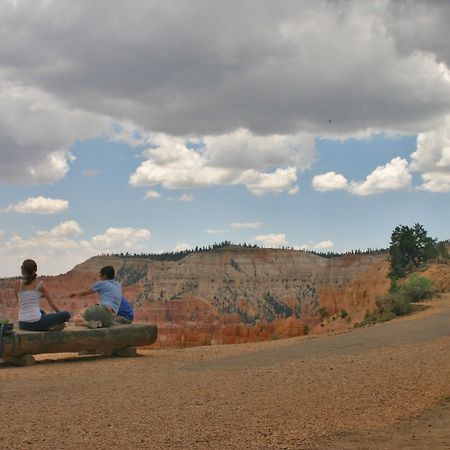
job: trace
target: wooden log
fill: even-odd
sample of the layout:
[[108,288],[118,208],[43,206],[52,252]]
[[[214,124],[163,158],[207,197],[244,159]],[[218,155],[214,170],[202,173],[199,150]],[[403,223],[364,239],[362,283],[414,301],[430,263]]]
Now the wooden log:
[[18,356],[48,353],[101,351],[104,352],[132,347],[148,346],[154,343],[157,338],[157,326],[145,324],[135,324],[133,325],[114,325],[108,328],[89,329],[85,327],[69,327],[62,331],[40,332],[33,332],[21,330],[15,330],[14,335],[3,337],[4,353],[4,359]]

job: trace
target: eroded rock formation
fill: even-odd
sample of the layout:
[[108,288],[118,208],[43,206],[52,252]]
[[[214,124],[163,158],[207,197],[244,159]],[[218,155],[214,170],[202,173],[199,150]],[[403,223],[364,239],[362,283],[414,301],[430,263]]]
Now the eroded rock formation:
[[[97,256],[79,265],[69,272],[55,277],[46,277],[46,281],[55,299],[61,307],[75,311],[95,302],[96,298],[69,299],[68,295],[70,291],[90,286],[97,278],[101,266],[109,264],[114,266],[127,298],[135,305],[137,320],[159,324],[160,336],[157,346],[183,346],[254,341],[301,335],[306,333],[348,327],[362,318],[366,310],[373,308],[376,296],[385,294],[389,288],[387,255],[347,255],[328,259],[301,251],[265,249],[232,246],[210,251],[191,254],[178,261],[155,261],[144,258]],[[12,280],[0,280],[0,314],[16,318],[17,308],[12,289]],[[325,320],[330,317],[336,320]]]

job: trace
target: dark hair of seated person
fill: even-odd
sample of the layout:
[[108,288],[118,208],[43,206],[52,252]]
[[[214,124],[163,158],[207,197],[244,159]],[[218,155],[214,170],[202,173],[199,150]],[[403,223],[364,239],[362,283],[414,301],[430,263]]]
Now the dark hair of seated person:
[[114,279],[115,277],[115,271],[113,267],[111,266],[104,266],[100,271],[100,276],[104,277],[107,279]]

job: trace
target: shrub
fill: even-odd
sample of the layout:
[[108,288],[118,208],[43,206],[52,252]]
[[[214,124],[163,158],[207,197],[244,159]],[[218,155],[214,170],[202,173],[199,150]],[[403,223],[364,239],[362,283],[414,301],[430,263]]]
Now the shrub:
[[412,275],[400,289],[401,292],[412,302],[416,302],[424,300],[430,298],[434,295],[436,291],[433,287],[432,281],[422,276],[416,275]]
[[388,315],[393,317],[405,315],[410,313],[413,311],[413,307],[409,298],[401,291],[397,293],[393,292],[387,294],[384,298],[383,304],[386,311]]
[[383,322],[391,320],[397,316],[400,316],[410,314],[414,309],[409,298],[400,290],[394,292],[392,291],[387,294],[383,297],[378,297],[376,300],[376,308],[371,311],[367,310],[362,322],[358,326],[362,326],[379,322]]
[[318,313],[321,319],[322,320],[328,316],[328,313],[325,307],[320,307],[318,311]]

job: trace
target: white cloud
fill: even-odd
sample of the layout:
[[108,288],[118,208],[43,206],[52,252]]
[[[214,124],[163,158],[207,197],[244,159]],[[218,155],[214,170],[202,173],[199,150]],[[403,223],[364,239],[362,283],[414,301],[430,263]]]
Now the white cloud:
[[49,231],[38,231],[36,235],[42,238],[48,238],[52,239],[57,238],[69,238],[74,237],[81,234],[82,230],[76,221],[70,220],[72,221],[66,221],[61,223],[54,227]]
[[348,185],[347,179],[341,174],[337,174],[333,171],[324,174],[318,175],[314,177],[312,181],[312,185],[315,190],[322,192],[343,189],[347,189]]
[[308,244],[304,244],[295,248],[295,249],[300,250],[317,250],[319,251],[328,250],[334,246],[333,242],[329,240],[326,240],[315,243],[316,242],[309,242]]
[[105,234],[92,237],[89,241],[83,241],[83,244],[91,247],[99,251],[107,252],[110,251],[112,252],[118,249],[123,249],[126,251],[137,248],[137,244],[150,238],[151,234],[149,230],[145,229],[137,229],[129,227],[127,228],[115,228],[111,227],[106,230]]
[[450,173],[429,172],[422,174],[423,183],[419,188],[425,190],[432,192],[450,192]]
[[333,247],[334,245],[334,243],[333,242],[329,240],[324,240],[326,241],[322,241],[316,244],[315,243],[315,248],[321,250],[329,249]]
[[108,121],[99,116],[76,109],[69,108],[52,95],[43,91],[38,88],[5,81],[0,71],[0,180],[14,184],[29,184],[52,183],[63,178],[69,169],[69,162],[74,159],[70,152],[71,145],[78,139],[83,140],[100,134]]
[[176,199],[179,201],[182,202],[189,202],[193,200],[193,195],[184,193]]
[[226,231],[227,233],[228,229],[206,229],[205,232],[212,235],[225,233]]
[[158,191],[152,190],[148,190],[145,195],[144,200],[153,200],[159,198],[160,198],[160,194]]
[[260,222],[234,222],[229,224],[231,228],[240,229],[251,229],[260,228],[263,224]]
[[296,169],[292,167],[284,169],[277,169],[272,173],[260,173],[253,170],[248,170],[243,173],[240,179],[253,194],[260,196],[269,193],[278,193],[287,192],[290,194],[294,194],[298,192],[298,186],[295,185],[297,178]]
[[[150,147],[143,162],[130,177],[131,185],[186,189],[194,186],[244,185],[255,195],[280,192],[297,193],[298,173],[310,167],[314,160],[314,137],[368,136],[376,132],[399,133],[425,133],[438,127],[450,110],[450,35],[448,2],[349,1],[345,2],[302,0],[275,5],[271,0],[244,3],[214,1],[179,4],[133,0],[126,3],[99,0],[93,5],[62,0],[57,2],[2,2],[0,53],[0,181],[25,184],[52,183],[65,177],[73,157],[69,151],[75,141],[101,136],[136,147]],[[417,151],[412,160],[423,174],[447,173],[450,157],[441,132],[443,151]],[[350,191],[360,195],[378,192],[391,183],[375,181],[379,172],[368,180],[351,184]],[[343,189],[344,180],[336,177],[332,180],[315,180],[319,190]],[[441,138],[429,135],[423,148],[433,146],[432,140]],[[400,187],[407,185],[405,173]],[[190,147],[189,140],[200,145]]]
[[410,166],[413,171],[422,172],[423,184],[418,188],[432,192],[450,192],[450,116],[448,116],[444,124],[438,128],[419,134],[417,138],[417,147],[415,151],[411,156],[412,160]]
[[[199,149],[189,147],[189,139],[177,138],[161,134],[154,136],[153,147],[142,153],[146,159],[130,177],[130,184],[134,186],[152,186],[160,184],[169,189],[243,184],[255,195],[286,192],[293,194],[297,192],[297,170],[304,170],[311,164],[314,156],[314,145],[311,139],[298,136],[272,136],[258,137],[241,128],[233,133],[216,137],[206,137],[201,141]],[[275,163],[287,167],[271,169]],[[269,172],[255,170],[253,167],[264,170]],[[297,166],[287,166],[296,162]],[[226,159],[222,155],[227,154]]]
[[411,169],[415,171],[426,172],[450,172],[450,115],[443,125],[435,129],[421,133],[417,137],[417,147],[415,151],[411,156]]
[[177,243],[174,248],[175,253],[176,252],[179,252],[187,250],[190,250],[192,248],[190,244],[184,243]]
[[361,182],[352,181],[350,184],[349,191],[354,194],[363,196],[377,194],[392,190],[404,190],[409,188],[412,180],[412,176],[409,170],[408,163],[406,160],[399,157],[396,157],[384,166],[378,166],[371,174],[367,176],[365,181]]
[[29,258],[37,259],[40,273],[49,275],[61,273],[67,271],[88,258],[100,253],[111,252],[115,253],[140,251],[144,250],[143,243],[148,240],[151,234],[149,230],[129,228],[108,228],[104,234],[91,237],[93,238],[81,240],[79,237],[83,232],[77,221],[64,221],[49,230],[41,230],[29,237],[25,237],[18,235],[13,236],[0,246],[0,273],[5,276],[17,274],[22,260]]
[[130,177],[130,184],[134,186],[151,186],[159,184],[166,188],[181,188],[212,185],[217,184],[224,183],[232,177],[228,170],[215,167],[208,167],[207,161],[199,152],[187,148],[184,141],[178,138],[173,138],[169,136],[159,136],[155,144],[160,146],[156,148],[148,150],[142,154],[147,158]]
[[239,128],[233,132],[224,134],[204,137],[202,141],[204,145],[204,153],[209,156],[211,165],[226,168],[243,169],[254,169],[258,171],[263,171],[270,167],[283,166],[293,166],[299,170],[303,170],[310,167],[315,157],[315,147],[314,136],[302,133],[290,135],[274,134],[259,136],[252,133],[247,129]]
[[378,166],[372,173],[368,175],[364,181],[349,181],[342,175],[331,172],[315,176],[312,182],[314,189],[318,191],[346,190],[353,194],[363,196],[379,194],[392,190],[403,190],[407,189],[411,186],[412,178],[407,160],[397,157],[386,164],[382,166]]
[[269,247],[269,248],[285,246],[289,244],[286,238],[286,234],[277,234],[271,233],[266,235],[261,235],[255,236],[254,240],[260,244],[264,247]]
[[183,202],[189,202],[193,200],[194,199],[193,195],[184,193],[179,196],[175,197],[168,197],[168,200],[172,201]]
[[16,204],[8,206],[7,211],[12,211],[17,213],[26,214],[56,214],[61,213],[65,211],[69,208],[69,203],[67,200],[47,198],[40,196],[39,197],[29,198]]

